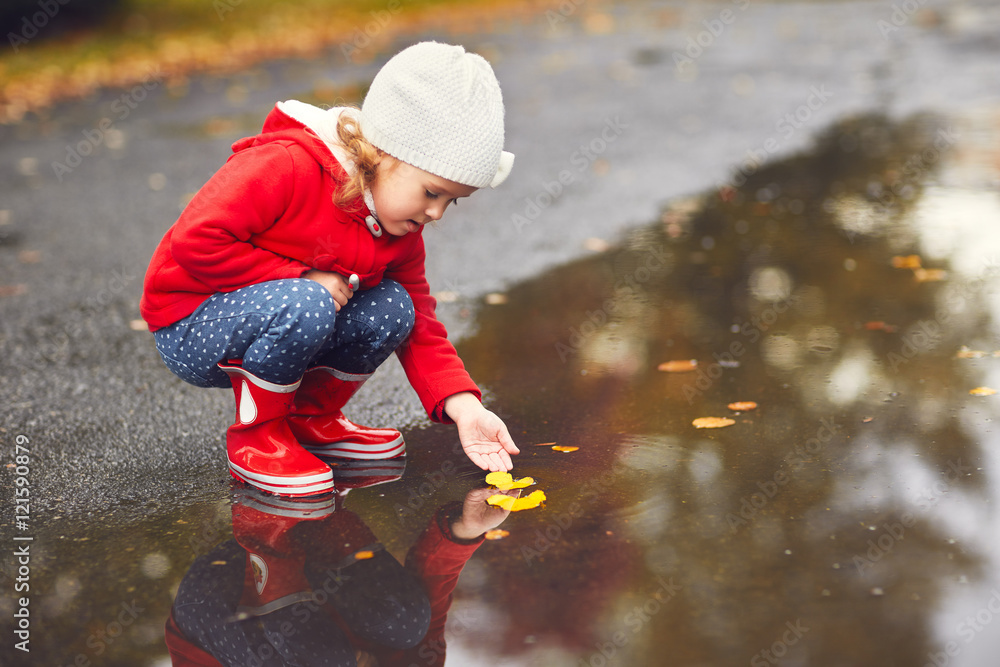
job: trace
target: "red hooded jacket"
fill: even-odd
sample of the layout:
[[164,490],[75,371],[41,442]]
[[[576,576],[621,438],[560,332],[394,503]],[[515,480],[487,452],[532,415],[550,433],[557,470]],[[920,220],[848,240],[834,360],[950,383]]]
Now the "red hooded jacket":
[[414,303],[416,320],[410,336],[396,352],[407,376],[432,420],[448,423],[442,403],[446,397],[466,390],[482,397],[447,337],[447,332],[435,315],[435,304],[425,277],[422,230],[399,237],[384,233],[376,239],[364,223],[369,211],[360,197],[347,211],[334,205],[334,194],[348,176],[325,142],[301,121],[287,114],[279,103],[267,117],[261,134],[235,142],[232,156],[196,194],[156,249],[146,275],[140,310],[151,331],[171,325],[192,313],[210,296],[270,280],[300,277],[312,269],[360,276],[362,291],[375,285],[384,277],[400,282]]

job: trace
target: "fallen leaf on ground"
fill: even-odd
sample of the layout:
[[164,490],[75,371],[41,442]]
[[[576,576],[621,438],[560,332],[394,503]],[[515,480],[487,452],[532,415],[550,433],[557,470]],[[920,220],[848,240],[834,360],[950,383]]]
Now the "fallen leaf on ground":
[[526,477],[515,481],[510,473],[499,471],[489,473],[486,477],[485,482],[503,491],[514,489],[524,488],[535,483],[532,477]]
[[501,529],[495,529],[487,531],[484,535],[485,539],[490,540],[498,540],[503,538],[509,536],[509,532],[505,530]]
[[495,494],[486,499],[489,505],[496,506],[509,511],[520,511],[537,507],[547,499],[542,490],[537,490],[525,497],[516,498],[502,494]]
[[539,443],[533,446],[551,446],[556,444],[554,441],[553,442]]
[[753,410],[757,408],[757,403],[752,401],[738,401],[730,403],[727,407],[731,410],[738,411],[748,411]]
[[567,453],[577,451],[580,447],[572,446],[560,446],[556,445],[551,448],[555,451]]
[[354,553],[355,560],[365,560],[370,559],[374,557],[373,551],[369,550],[365,550]]
[[673,373],[688,372],[696,370],[697,366],[697,360],[693,359],[687,360],[674,360],[661,363],[657,366],[657,370],[660,371]]
[[27,286],[24,284],[15,284],[11,285],[0,285],[0,297],[14,296],[21,295],[27,292]]
[[910,255],[906,256],[894,256],[892,259],[892,266],[896,268],[903,268],[914,269],[921,268],[921,259],[919,255]]
[[870,416],[862,419],[862,422],[865,423],[870,423],[875,418]]
[[997,390],[987,387],[978,387],[969,391],[970,395],[981,396],[987,396],[996,394]]
[[940,269],[927,269],[919,268],[914,270],[914,276],[918,282],[933,282],[945,280],[947,277],[947,271]]
[[963,346],[956,354],[956,358],[961,359],[977,359],[982,357],[986,355],[987,353],[983,351],[976,350],[972,350],[965,346]]
[[714,417],[704,417],[693,420],[692,424],[697,428],[720,428],[729,426],[735,424],[734,419]]

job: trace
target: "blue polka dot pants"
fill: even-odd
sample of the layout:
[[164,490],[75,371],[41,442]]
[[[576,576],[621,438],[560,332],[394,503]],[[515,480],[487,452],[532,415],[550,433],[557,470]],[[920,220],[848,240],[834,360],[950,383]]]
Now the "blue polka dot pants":
[[231,387],[229,377],[216,367],[220,361],[240,359],[245,370],[263,380],[284,385],[296,382],[309,367],[322,365],[353,374],[371,374],[405,339],[414,325],[413,303],[402,286],[388,278],[367,291],[358,291],[338,313],[330,293],[317,282],[305,279],[286,279],[261,283],[231,292],[214,294],[189,316],[154,333],[158,351],[169,369],[186,382],[201,387]]

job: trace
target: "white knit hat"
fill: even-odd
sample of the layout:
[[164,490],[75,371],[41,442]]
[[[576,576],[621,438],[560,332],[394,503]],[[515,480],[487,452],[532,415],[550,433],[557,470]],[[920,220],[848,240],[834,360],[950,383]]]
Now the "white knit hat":
[[373,145],[400,160],[443,178],[473,187],[496,186],[505,180],[513,164],[514,155],[502,150],[504,141],[504,108],[499,84],[489,63],[479,55],[465,52],[463,47],[431,42],[422,42],[405,49],[390,59],[376,75],[362,105],[361,124],[362,133]]

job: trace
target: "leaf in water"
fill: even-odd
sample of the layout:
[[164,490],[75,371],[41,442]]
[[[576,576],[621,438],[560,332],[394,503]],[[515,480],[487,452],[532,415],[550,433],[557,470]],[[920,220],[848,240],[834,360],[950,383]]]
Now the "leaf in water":
[[970,395],[981,396],[987,396],[996,394],[997,390],[985,386],[975,388],[969,391]]
[[907,256],[894,256],[892,259],[892,267],[899,268],[916,269],[921,268],[921,259],[919,255],[909,255]]
[[573,446],[557,446],[559,445],[551,447],[555,451],[566,453],[574,452],[579,450],[579,447]]
[[538,443],[535,445],[533,446],[551,446],[557,444],[554,442],[547,442],[545,443]]
[[894,325],[890,325],[883,321],[870,321],[865,323],[865,329],[871,331],[883,331],[888,333],[892,333],[896,332],[898,328]]
[[734,419],[713,417],[704,417],[693,420],[692,424],[697,428],[723,428],[735,424]]
[[374,557],[373,551],[369,550],[365,550],[354,553],[355,560],[365,560],[370,559]]
[[494,529],[487,531],[484,535],[485,539],[490,540],[497,540],[502,539],[510,535],[508,531],[501,529]]
[[986,352],[977,350],[971,350],[966,346],[962,346],[956,354],[956,358],[961,359],[977,359],[986,355]]
[[730,403],[727,407],[731,410],[738,411],[750,411],[755,409],[759,406],[756,402],[752,401],[738,401]]
[[515,481],[510,473],[506,472],[496,471],[488,474],[485,479],[486,483],[503,491],[524,488],[535,483],[532,477],[526,477]]
[[658,371],[673,373],[690,372],[696,370],[697,366],[697,359],[690,359],[688,360],[674,360],[661,363],[657,367]]
[[940,269],[927,269],[919,268],[914,270],[914,276],[918,282],[933,282],[942,281],[947,278],[947,271]]
[[537,490],[525,497],[516,498],[502,494],[495,494],[486,499],[489,505],[496,506],[509,511],[520,511],[537,507],[546,500],[545,492]]

